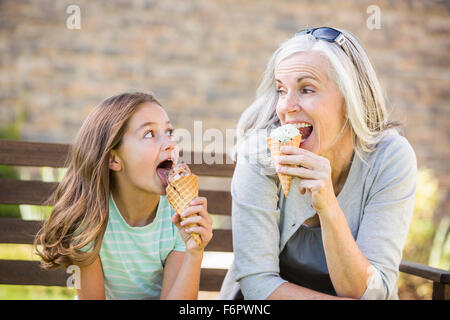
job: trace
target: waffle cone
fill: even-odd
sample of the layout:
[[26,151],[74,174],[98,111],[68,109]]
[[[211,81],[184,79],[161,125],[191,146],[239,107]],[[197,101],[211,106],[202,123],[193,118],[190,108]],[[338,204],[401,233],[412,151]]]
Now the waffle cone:
[[[267,138],[267,142],[271,153],[272,159],[275,161],[281,154],[280,150],[282,146],[292,146],[299,147],[302,139],[302,135],[297,135],[290,140],[284,143],[270,137]],[[286,198],[288,197],[290,188],[292,181],[292,176],[284,174],[278,173],[278,176],[280,180],[284,194]],[[285,165],[288,166],[295,167],[295,165]]]
[[[174,210],[174,211],[180,215],[189,207],[189,203],[195,198],[198,197],[198,176],[191,174],[186,176],[182,176],[178,179],[169,184],[166,188],[166,197]],[[202,241],[200,235],[196,233],[191,233],[191,237],[195,240],[200,247]],[[194,226],[198,226],[198,224],[191,224],[187,226],[189,228]],[[181,220],[185,220],[185,218],[181,218]]]

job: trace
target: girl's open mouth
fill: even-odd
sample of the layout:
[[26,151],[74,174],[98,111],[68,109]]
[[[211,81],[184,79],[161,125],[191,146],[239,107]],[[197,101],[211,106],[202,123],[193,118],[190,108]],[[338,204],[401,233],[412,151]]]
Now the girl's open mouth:
[[173,167],[173,163],[174,164],[172,159],[167,159],[163,161],[157,166],[156,171],[158,175],[164,186],[167,186],[168,182],[167,183],[167,178],[172,167]]

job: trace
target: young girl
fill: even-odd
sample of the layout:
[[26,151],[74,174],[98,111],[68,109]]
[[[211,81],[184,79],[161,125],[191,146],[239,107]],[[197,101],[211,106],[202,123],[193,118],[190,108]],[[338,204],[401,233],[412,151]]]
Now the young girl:
[[[179,215],[174,213],[165,197],[166,177],[168,170],[178,161],[178,151],[172,137],[172,127],[165,111],[152,95],[141,93],[124,93],[105,100],[90,113],[79,132],[70,154],[67,173],[55,192],[53,201],[54,205],[51,215],[38,234],[35,242],[37,253],[42,259],[42,266],[48,269],[75,264],[80,267],[81,288],[77,290],[78,299],[197,299],[200,271],[204,248],[212,237],[212,220],[207,211],[207,202],[205,198],[199,197],[193,200],[188,209],[180,216],[188,218],[182,222]],[[200,234],[203,243],[199,247],[190,236],[191,232]],[[197,227],[185,228],[195,222]]]

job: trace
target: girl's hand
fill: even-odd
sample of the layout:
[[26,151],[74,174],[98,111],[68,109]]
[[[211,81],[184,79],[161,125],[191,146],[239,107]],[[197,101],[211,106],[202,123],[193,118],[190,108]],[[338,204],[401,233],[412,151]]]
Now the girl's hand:
[[[282,154],[278,159],[277,172],[294,176],[300,178],[300,191],[302,195],[307,191],[311,198],[313,207],[319,215],[329,213],[337,203],[337,199],[335,195],[331,177],[331,167],[328,159],[313,153],[307,150],[296,147],[285,146],[281,147]],[[295,167],[283,166],[287,164],[296,165]]]
[[[207,210],[207,199],[203,197],[197,197],[190,203],[190,207],[185,210],[181,215],[186,220],[182,221],[179,214],[174,214],[171,221],[177,226],[183,239],[186,244],[186,250],[190,253],[195,253],[202,252],[211,239],[213,234],[212,231],[212,224],[213,222]],[[200,235],[202,242],[200,246],[198,246],[194,239],[189,235],[192,233],[196,233]],[[192,224],[197,224],[199,225],[188,228],[186,227]]]

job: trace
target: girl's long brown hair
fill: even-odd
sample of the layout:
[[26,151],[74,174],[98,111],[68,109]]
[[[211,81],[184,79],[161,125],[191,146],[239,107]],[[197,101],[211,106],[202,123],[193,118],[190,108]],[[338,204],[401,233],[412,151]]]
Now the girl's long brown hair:
[[98,256],[108,220],[110,187],[113,183],[109,167],[109,161],[110,151],[118,147],[122,139],[128,120],[134,113],[139,105],[145,102],[160,104],[151,94],[138,93],[125,93],[108,98],[99,104],[88,116],[82,126],[72,147],[66,162],[68,171],[47,203],[54,204],[49,219],[44,222],[43,226],[36,236],[34,244],[37,253],[42,259],[41,264],[43,268],[48,269],[74,264],[84,266],[91,264]]

